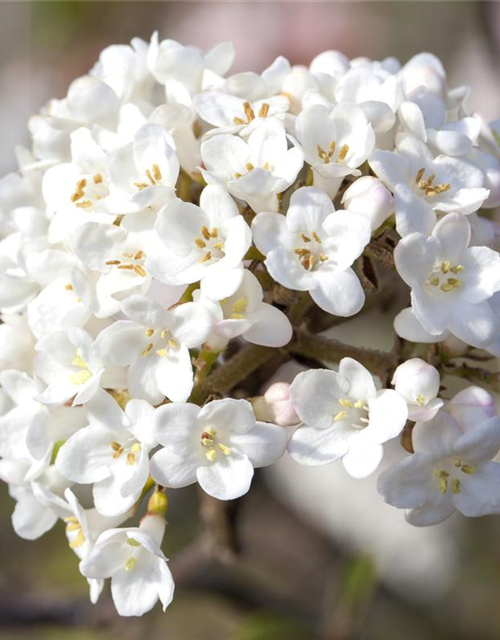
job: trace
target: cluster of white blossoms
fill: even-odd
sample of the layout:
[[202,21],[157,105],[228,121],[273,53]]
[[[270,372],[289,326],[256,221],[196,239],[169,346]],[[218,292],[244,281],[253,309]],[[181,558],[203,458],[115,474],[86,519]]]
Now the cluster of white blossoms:
[[[281,56],[264,71],[231,74],[234,47],[225,41],[208,52],[170,40],[159,41],[156,33],[151,40],[106,48],[90,73],[72,82],[65,99],[51,101],[29,123],[33,147],[18,149],[19,169],[0,180],[0,475],[16,502],[12,520],[15,531],[25,539],[37,539],[62,519],[95,603],[107,578],[120,615],[142,615],[159,600],[166,609],[173,596],[173,580],[161,547],[165,531],[166,491],[195,483],[216,500],[232,500],[248,492],[255,470],[289,454],[301,465],[322,465],[341,459],[348,474],[361,479],[378,469],[387,440],[405,441],[400,462],[379,475],[379,492],[387,502],[406,511],[408,521],[419,526],[437,523],[457,509],[469,517],[500,512],[500,464],[492,460],[500,448],[500,424],[491,394],[474,385],[448,398],[440,377],[455,370],[448,346],[483,359],[500,354],[500,257],[496,250],[500,231],[486,211],[500,205],[500,121],[489,124],[465,110],[466,88],[449,89],[441,62],[432,54],[419,54],[402,66],[394,57],[378,62],[327,50],[306,66],[292,66]],[[358,313],[373,294],[362,271],[368,263],[411,289],[411,305],[392,319],[405,356],[345,348],[339,358],[316,344],[318,328]],[[261,397],[258,390],[282,363],[300,354],[309,367],[338,362],[336,369],[306,369],[290,384],[276,383]],[[454,374],[470,379],[471,366],[460,366]]]

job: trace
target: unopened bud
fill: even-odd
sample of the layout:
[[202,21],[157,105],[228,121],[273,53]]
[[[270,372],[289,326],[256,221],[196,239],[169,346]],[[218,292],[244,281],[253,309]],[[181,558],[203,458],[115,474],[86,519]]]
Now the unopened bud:
[[346,190],[342,199],[342,203],[346,209],[355,213],[362,215],[370,220],[372,230],[377,229],[394,211],[394,199],[391,193],[379,179],[371,176],[363,176],[353,182],[351,186]]
[[298,424],[300,420],[295,411],[291,403],[289,394],[290,384],[282,382],[272,384],[264,395],[264,399],[267,405],[269,405],[274,415],[274,422],[281,426],[290,426]]
[[156,490],[151,496],[148,502],[147,511],[148,515],[156,515],[160,516],[165,517],[167,511],[168,505],[168,501],[167,496],[165,491]]

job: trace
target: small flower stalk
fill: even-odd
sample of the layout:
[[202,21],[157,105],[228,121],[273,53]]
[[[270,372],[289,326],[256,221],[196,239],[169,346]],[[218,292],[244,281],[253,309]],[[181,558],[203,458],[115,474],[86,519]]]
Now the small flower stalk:
[[[352,60],[335,51],[323,52],[306,67],[294,67],[281,56],[260,73],[231,73],[235,48],[227,41],[207,51],[154,36],[149,43],[135,38],[130,46],[106,48],[90,72],[72,83],[65,98],[51,102],[30,121],[31,147],[18,150],[19,169],[0,180],[0,475],[15,502],[11,525],[24,540],[38,539],[60,522],[95,604],[108,578],[118,615],[142,616],[160,602],[165,611],[173,599],[174,583],[166,555],[168,497],[192,484],[221,504],[249,493],[256,473],[286,456],[307,467],[339,463],[354,480],[376,475],[379,495],[417,527],[438,524],[456,511],[471,518],[500,512],[500,421],[491,392],[499,389],[498,372],[480,365],[500,355],[500,233],[491,211],[500,204],[500,127],[466,111],[465,92],[449,88],[443,64],[432,54],[419,54],[407,62]],[[368,349],[329,338],[328,329],[355,316],[358,324],[369,307],[380,311],[376,319],[396,334],[392,351]],[[399,463],[379,469],[388,442],[401,453]],[[387,310],[376,293],[385,288],[393,301],[408,300]],[[458,384],[458,393],[450,394],[449,378]]]

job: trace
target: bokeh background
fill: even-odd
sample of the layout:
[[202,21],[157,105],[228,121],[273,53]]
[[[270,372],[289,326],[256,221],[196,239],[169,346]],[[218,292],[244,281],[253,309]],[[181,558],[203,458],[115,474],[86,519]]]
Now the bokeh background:
[[[0,640],[351,640],[498,640],[500,636],[500,516],[468,521],[456,515],[439,527],[419,531],[405,524],[401,513],[380,503],[373,478],[360,482],[349,480],[339,464],[320,469],[305,469],[286,459],[271,470],[258,474],[252,492],[238,504],[237,532],[244,555],[233,563],[207,562],[192,554],[190,544],[200,531],[199,496],[194,488],[170,493],[169,525],[164,547],[169,557],[179,559],[174,566],[178,586],[176,599],[165,616],[159,609],[139,620],[119,620],[106,591],[97,607],[88,603],[86,582],[79,576],[76,558],[68,548],[61,525],[36,543],[16,538],[9,523],[13,504],[4,486],[0,488]],[[500,3],[490,2],[188,2],[177,2],[0,2],[0,175],[15,168],[14,146],[28,143],[26,121],[51,97],[63,97],[71,80],[89,70],[105,45],[128,42],[134,35],[148,39],[155,29],[161,36],[208,48],[220,40],[233,39],[238,56],[234,70],[263,70],[280,53],[296,64],[307,63],[323,49],[337,49],[352,57],[363,55],[378,59],[393,55],[404,61],[421,50],[436,53],[448,68],[450,85],[470,84],[469,107],[492,119],[500,117]],[[354,320],[337,329],[337,336],[362,346],[390,346],[389,317],[375,310],[369,320]]]

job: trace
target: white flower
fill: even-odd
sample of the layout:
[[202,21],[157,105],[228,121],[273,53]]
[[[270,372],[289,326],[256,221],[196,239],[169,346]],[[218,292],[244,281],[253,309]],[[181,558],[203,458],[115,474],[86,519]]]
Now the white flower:
[[408,404],[409,414],[408,416],[410,420],[423,422],[432,419],[445,402],[437,397],[440,386],[440,377],[437,369],[419,358],[413,358],[398,366],[393,376],[392,383],[398,393],[404,397]]
[[[500,512],[500,493],[498,489],[500,478],[500,464],[491,461],[500,448],[500,420],[496,414],[493,418],[487,404],[484,408],[479,402],[473,404],[471,413],[468,405],[477,388],[472,391],[467,390],[468,402],[461,404],[467,398],[457,398],[448,405],[447,410],[440,410],[432,420],[425,422],[417,422],[412,432],[412,440],[415,453],[399,462],[380,476],[377,488],[387,502],[399,508],[410,509],[406,513],[407,521],[418,526],[427,526],[443,521],[457,509],[466,516],[473,517]],[[487,393],[479,389],[481,395]]]
[[429,238],[420,233],[409,234],[399,242],[394,252],[395,263],[399,274],[412,289],[412,308],[417,319],[426,331],[437,336],[447,330],[468,344],[478,347],[484,347],[491,342],[498,327],[498,320],[488,303],[493,294],[500,289],[500,258],[498,253],[486,247],[469,247],[470,226],[466,218],[459,213],[450,213],[440,220]]
[[295,290],[309,291],[316,304],[333,315],[348,316],[355,314],[363,307],[364,294],[358,278],[350,266],[359,257],[370,240],[371,230],[368,219],[358,214],[346,211],[336,211],[329,197],[322,191],[313,187],[303,187],[293,194],[286,217],[269,213],[261,213],[253,220],[252,229],[255,244],[266,257],[265,263],[271,276],[285,287]]
[[37,401],[40,394],[40,387],[27,374],[12,370],[0,372],[0,385],[11,401],[10,409],[0,416],[0,454],[4,459],[24,461],[25,465],[23,480],[27,481],[39,476],[50,463],[57,443],[65,439],[84,425],[84,416],[81,408],[71,408],[64,406],[44,406]]
[[179,165],[172,136],[161,125],[149,123],[141,127],[136,133],[132,142],[118,149],[111,154],[109,160],[110,196],[100,204],[100,209],[115,215],[139,212],[148,207],[159,208],[175,196],[175,186],[179,172]]
[[189,485],[197,481],[205,492],[223,501],[239,497],[249,490],[255,467],[266,466],[276,461],[284,452],[287,438],[285,430],[275,425],[256,421],[251,405],[245,400],[224,399],[210,402],[201,408],[192,404],[171,404],[160,407],[155,414],[156,436],[163,448],[151,458],[151,475],[162,486],[177,488]]
[[174,83],[183,85],[192,96],[201,89],[204,73],[208,70],[223,77],[233,64],[235,53],[233,43],[229,41],[221,42],[206,53],[194,46],[185,46],[171,39],[159,41],[157,31],[152,36],[147,56],[148,64],[152,74],[158,82],[166,86],[168,92],[169,86]]
[[379,179],[371,176],[363,176],[354,181],[346,190],[342,198],[342,203],[348,211],[365,216],[369,219],[372,231],[378,229],[383,222],[394,212],[394,198],[390,192]]
[[90,130],[82,127],[71,133],[71,162],[58,164],[48,169],[43,178],[43,194],[49,213],[53,214],[49,229],[49,237],[52,242],[65,241],[68,235],[81,224],[91,220],[96,221],[108,221],[104,215],[98,211],[97,205],[109,195],[109,179],[107,167],[107,158],[105,153],[93,138]]
[[0,372],[9,369],[13,369],[31,374],[33,366],[33,361],[35,354],[35,340],[24,317],[20,315],[12,314],[5,314],[1,316],[0,333]]
[[338,372],[327,370],[310,370],[297,375],[290,388],[290,397],[292,405],[303,423],[293,434],[288,445],[288,451],[298,463],[313,466],[328,464],[341,458],[348,474],[355,478],[363,478],[374,472],[379,465],[383,455],[383,443],[399,435],[405,425],[408,415],[406,401],[395,391],[387,389],[377,391],[372,376],[361,364],[350,358],[345,358],[340,361]]
[[101,580],[111,577],[111,591],[114,603],[119,614],[123,616],[140,616],[152,609],[159,598],[165,610],[173,598],[174,586],[173,580],[167,565],[167,561],[160,547],[165,528],[165,520],[159,516],[145,516],[138,528],[109,529],[99,536],[90,555],[80,563],[80,571],[86,578]]
[[295,133],[304,150],[305,160],[312,167],[314,178],[314,186],[323,188],[333,199],[346,175],[360,176],[358,167],[364,163],[374,148],[375,136],[364,112],[359,106],[349,103],[336,105],[332,111],[321,105],[316,105],[306,108],[298,115],[295,126]]
[[289,109],[289,100],[284,95],[268,97],[253,102],[241,97],[217,91],[205,91],[197,95],[194,100],[194,105],[200,117],[206,122],[220,129],[212,129],[209,134],[228,133],[239,133],[246,138],[255,128],[261,125],[264,119],[284,114]]
[[98,336],[96,342],[96,350],[105,361],[117,366],[129,366],[127,387],[133,397],[142,398],[156,405],[163,401],[165,395],[173,401],[186,401],[190,394],[193,386],[193,373],[189,349],[199,347],[208,337],[212,331],[214,322],[210,313],[204,306],[198,303],[187,303],[180,305],[169,311],[155,301],[142,296],[133,295],[126,299],[122,304],[122,310],[130,320],[119,320],[102,331]]
[[151,283],[151,276],[145,268],[146,252],[154,247],[155,237],[152,232],[137,233],[129,232],[121,226],[110,225],[90,222],[83,225],[76,230],[72,238],[73,249],[84,265],[96,273],[96,281],[89,284],[84,278],[75,283],[76,291],[98,318],[108,317],[120,311],[120,301],[130,294],[146,294]]
[[214,333],[208,340],[208,345],[215,349],[220,350],[225,347],[231,338],[242,336],[246,341],[256,344],[272,347],[282,347],[291,340],[293,330],[290,322],[283,312],[272,305],[263,302],[263,290],[258,280],[249,270],[244,270],[242,283],[234,294],[217,303],[201,295],[196,296],[196,291],[194,299],[205,305],[213,315],[215,320]]
[[157,280],[173,285],[194,283],[200,281],[202,294],[216,300],[231,296],[243,281],[243,259],[251,243],[251,232],[233,200],[223,187],[216,185],[209,185],[201,193],[199,206],[176,199],[159,212],[156,229],[161,241],[160,247],[146,259],[146,267]]
[[436,211],[468,214],[477,210],[488,196],[490,192],[483,188],[484,179],[483,172],[473,165],[460,159],[443,155],[434,158],[424,143],[413,137],[406,135],[399,137],[396,152],[378,150],[374,151],[369,161],[371,167],[375,173],[393,192],[395,196],[396,228],[402,237],[414,231],[430,235],[436,222]]
[[247,142],[234,135],[225,134],[217,135],[202,143],[201,154],[205,167],[201,171],[207,183],[225,185],[228,191],[235,197],[245,201],[257,212],[266,210],[277,211],[279,206],[278,196],[293,183],[303,165],[303,151],[297,147],[288,148],[286,132],[282,123],[276,117],[263,121],[250,135]]
[[129,401],[124,412],[109,394],[101,390],[85,407],[89,426],[80,429],[65,442],[59,450],[56,460],[56,467],[61,474],[74,482],[81,484],[93,484],[93,495],[96,508],[102,515],[111,516],[122,514],[132,507],[139,497],[149,475],[149,462],[148,453],[156,444],[151,428],[155,410],[147,401],[134,399]]
[[101,384],[107,388],[118,389],[126,387],[122,372],[111,367],[107,367],[97,355],[93,338],[84,330],[73,327],[66,332],[62,331],[53,333],[44,337],[37,343],[36,348],[38,352],[34,364],[35,374],[49,386],[36,397],[38,401],[48,405],[54,405],[63,404],[73,398],[73,405],[83,404],[89,401],[99,388]]
[[399,109],[399,119],[405,130],[428,145],[437,154],[443,154],[453,156],[464,156],[470,153],[480,133],[481,123],[477,117],[465,117],[455,121],[447,122],[446,104],[440,96],[420,86],[409,94],[408,100],[401,103]]

